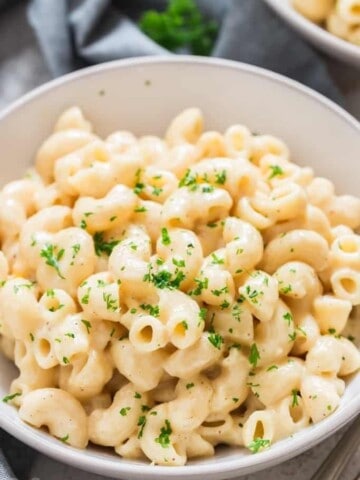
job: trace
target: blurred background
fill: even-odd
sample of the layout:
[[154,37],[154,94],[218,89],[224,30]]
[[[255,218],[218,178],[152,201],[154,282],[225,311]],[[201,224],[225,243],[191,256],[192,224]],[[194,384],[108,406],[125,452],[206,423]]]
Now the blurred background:
[[[34,32],[29,24],[27,13],[28,2],[24,0],[0,0],[0,109],[30,90],[53,78],[39,48]],[[344,97],[347,110],[360,119],[360,71],[320,54],[324,61],[330,77],[339,88]],[[50,0],[47,4],[67,3],[68,0]],[[80,0],[71,2],[77,4],[85,3]],[[137,0],[133,0],[133,4],[142,3]],[[218,2],[228,2],[228,0],[218,0]],[[117,1],[119,5],[126,2]],[[239,2],[243,0],[233,0]]]

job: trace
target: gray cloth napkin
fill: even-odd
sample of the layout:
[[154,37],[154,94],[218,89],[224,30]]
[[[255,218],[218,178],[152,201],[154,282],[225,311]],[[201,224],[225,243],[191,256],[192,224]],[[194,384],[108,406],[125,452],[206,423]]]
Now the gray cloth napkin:
[[[50,70],[55,77],[85,66],[121,58],[149,55],[171,54],[143,34],[137,27],[136,21],[143,10],[150,8],[164,8],[167,0],[31,0],[29,11],[29,17]],[[211,56],[242,61],[267,68],[295,79],[317,90],[338,102],[342,101],[341,95],[328,73],[322,57],[276,17],[261,0],[198,0],[198,4],[207,17],[216,19],[220,26],[219,34]],[[29,477],[34,452],[6,434],[1,431],[0,446],[19,479],[25,480]],[[0,451],[0,480],[16,479]]]
[[[58,76],[84,66],[121,58],[149,55],[169,54],[169,52],[152,41],[137,28],[136,22],[141,11],[150,8],[162,8],[167,4],[165,0],[32,0],[29,11],[30,22],[35,31],[45,58],[53,75]],[[295,79],[317,90],[341,104],[341,95],[331,78],[321,56],[308,45],[269,10],[262,0],[198,0],[199,6],[208,17],[216,19],[220,25],[220,31],[211,56],[226,58],[245,62],[264,67]]]

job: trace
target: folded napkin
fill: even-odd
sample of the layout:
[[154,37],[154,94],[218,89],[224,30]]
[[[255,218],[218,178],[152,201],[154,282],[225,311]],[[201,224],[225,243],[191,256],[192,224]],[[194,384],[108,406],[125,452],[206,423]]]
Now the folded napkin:
[[[82,67],[115,59],[148,55],[165,55],[170,53],[143,34],[137,27],[137,20],[142,11],[151,8],[163,9],[167,4],[165,0],[32,0],[29,9],[29,17],[50,70],[55,77]],[[338,102],[342,102],[342,97],[328,73],[322,57],[309,46],[273,14],[261,0],[198,0],[198,4],[206,16],[216,20],[220,27],[218,36],[212,52],[212,56],[236,60],[267,68],[295,79],[317,90]],[[1,431],[0,445],[8,460],[20,480],[26,480],[30,472],[31,461],[36,453]],[[0,480],[11,480],[16,478],[9,468],[0,451]]]

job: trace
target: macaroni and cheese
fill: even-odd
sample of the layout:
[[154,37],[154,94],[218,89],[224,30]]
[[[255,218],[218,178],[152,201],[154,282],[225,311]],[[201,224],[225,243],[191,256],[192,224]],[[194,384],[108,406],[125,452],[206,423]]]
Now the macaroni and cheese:
[[360,46],[360,0],[292,0],[295,7],[300,13],[313,22],[321,24],[331,33],[353,44]]
[[171,122],[164,139],[153,136],[136,137],[128,131],[118,131],[101,140],[79,108],[73,107],[62,113],[50,137],[39,147],[34,166],[23,179],[8,183],[0,193],[0,347],[20,370],[4,400],[18,407],[20,419],[36,427],[44,427],[65,444],[84,449],[88,443],[115,448],[116,454],[129,459],[148,459],[156,465],[184,465],[189,458],[212,455],[218,443],[247,448],[254,454],[314,423],[321,421],[337,409],[345,387],[345,378],[360,368],[360,354],[351,337],[343,333],[354,307],[360,304],[360,238],[355,231],[360,225],[360,200],[349,195],[337,196],[330,181],[315,177],[312,170],[292,163],[287,145],[273,136],[254,134],[243,125],[233,125],[223,133],[203,130],[203,116],[197,108],[186,109]]

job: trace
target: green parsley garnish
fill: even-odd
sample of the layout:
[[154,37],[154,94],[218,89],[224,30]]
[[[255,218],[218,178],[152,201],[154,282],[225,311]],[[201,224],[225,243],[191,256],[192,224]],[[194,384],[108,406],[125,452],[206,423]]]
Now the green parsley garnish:
[[209,342],[216,348],[220,350],[224,341],[223,337],[219,334],[214,332],[212,332],[208,337]]
[[18,392],[19,393],[10,394],[4,397],[3,397],[2,401],[5,403],[7,403],[17,397],[22,395],[22,394]]
[[107,311],[108,310],[115,312],[118,308],[118,302],[116,298],[112,297],[111,293],[105,293],[104,291],[103,295],[103,299],[106,304]]
[[207,313],[208,310],[206,308],[202,307],[201,307],[199,313],[199,318],[203,321],[207,320],[206,319]]
[[283,169],[280,166],[276,165],[270,165],[271,173],[268,178],[269,180],[275,177],[276,176],[283,175],[284,173]]
[[142,213],[147,211],[146,207],[142,206],[138,207],[137,206],[134,210],[135,213]]
[[249,358],[248,356],[248,358],[251,365],[255,368],[256,368],[258,360],[260,360],[260,354],[258,349],[256,343],[253,343],[250,348]]
[[174,258],[172,259],[172,263],[176,266],[180,268],[184,268],[185,266],[185,261],[182,259],[179,260]]
[[162,289],[178,289],[181,283],[185,278],[185,274],[180,271],[175,271],[175,276],[172,275],[170,271],[162,270],[155,274],[151,272],[151,266],[150,264],[149,272],[144,276],[143,281],[153,283],[157,288]]
[[171,239],[169,235],[168,230],[166,228],[162,228],[161,231],[162,240],[162,244],[166,246],[170,244],[171,244]]
[[271,444],[270,440],[261,438],[255,438],[247,447],[253,454],[256,453],[257,453],[261,450],[268,448]]
[[291,395],[292,393],[292,402],[291,406],[294,407],[299,405],[298,401],[298,397],[299,391],[297,389],[293,389],[295,390],[292,390]]
[[289,326],[290,326],[293,320],[292,314],[289,312],[287,312],[287,313],[283,315],[284,320],[286,320]]
[[226,172],[224,169],[222,172],[218,173],[216,173],[216,176],[215,183],[222,185],[226,182],[226,176],[227,178]]
[[219,258],[215,253],[214,253],[211,254],[212,260],[211,264],[224,264],[224,259]]
[[126,416],[129,410],[130,412],[131,408],[132,407],[124,407],[122,408],[121,408],[119,412],[121,416]]
[[146,424],[146,417],[144,416],[140,416],[138,419],[137,426],[139,426],[140,427],[137,438],[140,439],[142,437],[144,428]]
[[195,289],[189,292],[189,295],[192,295],[197,296],[201,294],[203,289],[209,288],[208,287],[208,278],[204,278],[203,280],[196,278],[195,277],[194,281],[197,285]]
[[64,443],[68,443],[69,438],[69,434],[66,435],[66,436],[59,438],[60,441]]
[[82,319],[81,321],[85,326],[87,330],[88,335],[90,332],[90,330],[92,326],[90,322],[90,321]]
[[[159,305],[153,306],[149,304],[141,304],[140,306],[143,310],[147,311],[150,315],[155,317],[159,317],[160,312]],[[136,313],[136,308],[135,311]]]
[[121,242],[118,240],[113,240],[108,242],[104,240],[104,232],[96,232],[93,237],[94,243],[95,252],[97,256],[101,256],[102,252],[108,256],[112,253],[113,249]]
[[285,295],[293,290],[292,289],[292,288],[290,284],[286,285],[288,286],[282,287],[280,288],[280,292],[281,294],[285,294]]
[[154,10],[149,10],[144,13],[140,19],[139,24],[142,31],[158,44],[171,51],[176,51],[180,48],[188,48],[192,54],[205,56],[210,55],[218,30],[216,21],[206,21],[194,0],[170,0],[168,5],[165,11],[161,12]]
[[165,426],[161,427],[160,434],[155,440],[155,442],[159,443],[163,448],[168,448],[170,444],[170,435],[172,434],[172,430],[170,422],[167,418],[165,421]]
[[196,189],[197,183],[197,179],[196,175],[193,175],[189,169],[188,169],[185,174],[180,180],[178,186],[179,188],[184,187],[194,187],[191,189]]
[[40,257],[44,258],[46,260],[45,264],[49,266],[54,268],[60,278],[65,279],[62,275],[59,268],[59,262],[63,256],[65,252],[64,248],[60,250],[56,253],[55,252],[56,247],[52,244],[46,244],[44,248],[40,251]]
[[194,387],[194,383],[191,382],[191,383],[186,384],[186,389],[188,389],[188,390]]

